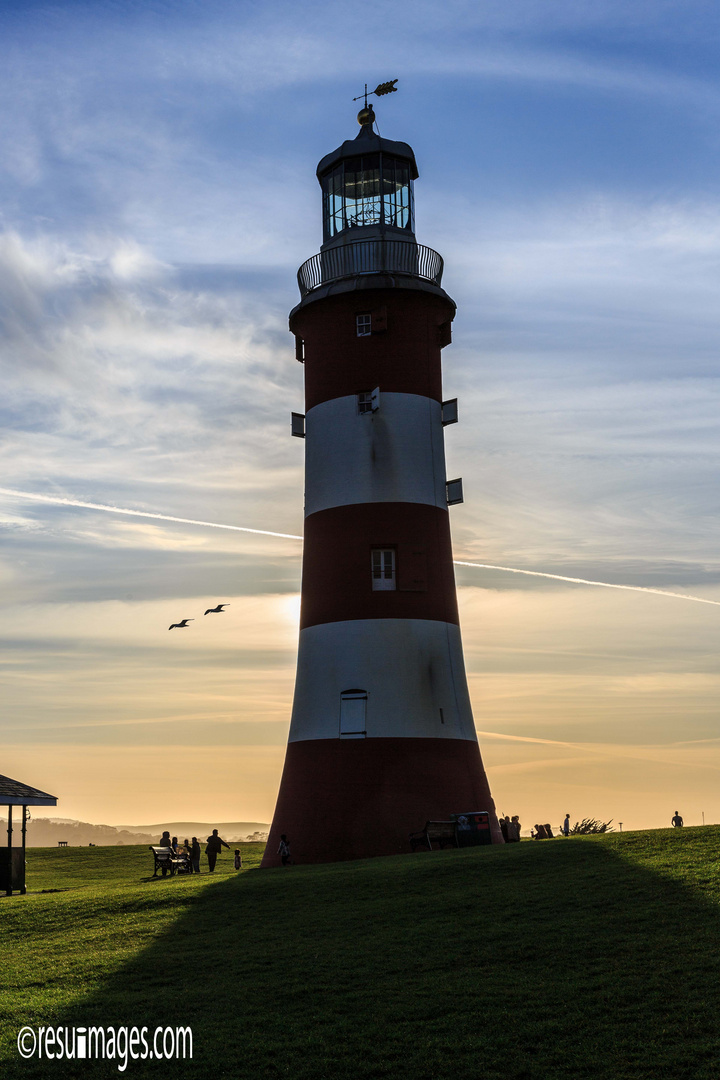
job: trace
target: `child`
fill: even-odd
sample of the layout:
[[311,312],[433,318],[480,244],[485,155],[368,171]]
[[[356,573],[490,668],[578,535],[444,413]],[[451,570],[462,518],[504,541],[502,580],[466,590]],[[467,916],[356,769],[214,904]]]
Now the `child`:
[[242,868],[242,860],[241,853],[240,849],[236,849],[234,856],[234,867],[236,871]]

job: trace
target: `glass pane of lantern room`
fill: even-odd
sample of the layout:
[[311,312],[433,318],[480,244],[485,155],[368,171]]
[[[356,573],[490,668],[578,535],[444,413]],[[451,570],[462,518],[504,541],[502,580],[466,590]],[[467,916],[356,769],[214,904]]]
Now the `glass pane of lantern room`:
[[323,177],[324,211],[325,240],[329,239],[347,227],[344,218],[343,191],[343,169],[341,164]]
[[366,155],[361,158],[346,159],[345,166],[344,200],[346,228],[377,224],[381,219],[381,208],[379,162],[379,155]]
[[400,228],[412,230],[412,186],[408,164],[400,159],[385,157],[383,164],[383,207],[385,223]]

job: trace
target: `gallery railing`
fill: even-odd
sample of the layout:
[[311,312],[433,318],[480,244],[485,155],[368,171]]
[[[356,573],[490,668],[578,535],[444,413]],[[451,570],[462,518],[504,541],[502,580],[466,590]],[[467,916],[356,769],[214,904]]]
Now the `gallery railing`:
[[443,258],[431,248],[410,241],[374,239],[342,245],[317,254],[301,265],[297,275],[300,292],[303,298],[318,286],[338,280],[363,274],[390,273],[408,274],[430,281],[439,286],[441,282],[443,270]]

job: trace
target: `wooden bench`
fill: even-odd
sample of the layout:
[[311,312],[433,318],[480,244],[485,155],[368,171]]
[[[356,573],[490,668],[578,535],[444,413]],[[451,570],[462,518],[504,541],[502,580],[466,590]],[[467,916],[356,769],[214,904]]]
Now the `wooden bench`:
[[149,846],[154,856],[154,870],[153,877],[156,877],[159,869],[163,871],[164,877],[168,869],[172,877],[178,870],[185,870],[189,868],[189,861],[185,855],[178,855],[169,847]]
[[453,821],[427,821],[423,830],[410,834],[409,839],[413,851],[420,845],[432,851],[433,842],[438,843],[442,850],[447,845],[459,847],[457,836],[457,823]]

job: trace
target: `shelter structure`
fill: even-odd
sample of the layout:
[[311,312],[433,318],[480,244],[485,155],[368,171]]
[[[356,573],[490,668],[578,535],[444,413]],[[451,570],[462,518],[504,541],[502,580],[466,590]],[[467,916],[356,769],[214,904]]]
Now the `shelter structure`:
[[487,812],[493,842],[503,842],[477,741],[464,664],[454,575],[448,507],[462,501],[462,481],[445,476],[444,427],[457,421],[457,399],[443,401],[441,350],[449,344],[456,305],[441,286],[443,260],[437,252],[416,242],[413,183],[419,175],[412,147],[377,135],[373,108],[366,106],[358,113],[359,134],[322,159],[316,171],[323,198],[323,245],[297,272],[301,299],[289,316],[298,359],[305,364],[305,414],[293,414],[291,433],[305,439],[305,518],[299,651],[292,718],[284,770],[263,865],[276,865],[280,835],[288,835],[294,861],[323,862],[411,851],[408,836],[430,820],[448,820],[453,813]]
[[[22,896],[26,893],[25,870],[27,818],[27,808],[31,806],[57,806],[57,798],[47,793],[0,774],[0,806],[8,806],[7,845],[0,847],[0,892],[4,891],[7,896],[12,896],[14,891],[18,891]],[[13,807],[21,808],[21,847],[13,847]]]

